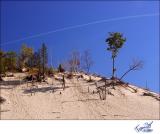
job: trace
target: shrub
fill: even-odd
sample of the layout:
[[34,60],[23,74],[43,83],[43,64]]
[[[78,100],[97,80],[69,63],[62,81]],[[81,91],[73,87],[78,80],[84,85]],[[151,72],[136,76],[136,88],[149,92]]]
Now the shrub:
[[55,71],[53,67],[51,67],[47,69],[47,73],[49,76],[53,76],[55,74],[56,70]]
[[68,79],[72,79],[73,78],[73,74],[71,73],[70,72],[67,76]]
[[65,70],[62,66],[61,63],[58,67],[58,72],[65,72]]

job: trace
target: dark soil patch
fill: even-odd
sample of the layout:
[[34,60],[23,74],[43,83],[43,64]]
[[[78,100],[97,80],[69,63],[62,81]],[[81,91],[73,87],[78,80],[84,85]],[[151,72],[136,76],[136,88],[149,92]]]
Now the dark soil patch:
[[0,104],[4,103],[6,100],[4,98],[0,97]]

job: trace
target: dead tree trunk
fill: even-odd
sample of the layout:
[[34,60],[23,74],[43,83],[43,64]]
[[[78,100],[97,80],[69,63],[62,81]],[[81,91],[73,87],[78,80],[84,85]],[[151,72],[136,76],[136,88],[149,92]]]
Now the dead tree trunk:
[[112,61],[112,78],[116,77],[115,76],[115,58],[113,56]]
[[64,91],[65,88],[65,79],[63,74],[62,83],[62,87]]
[[0,76],[0,81],[3,81],[1,74]]
[[106,100],[106,96],[107,84],[106,80],[105,79],[105,83],[104,92],[104,100]]

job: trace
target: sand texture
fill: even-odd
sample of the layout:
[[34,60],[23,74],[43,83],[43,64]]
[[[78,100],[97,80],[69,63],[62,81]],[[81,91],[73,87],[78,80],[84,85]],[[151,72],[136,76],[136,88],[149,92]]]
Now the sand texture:
[[[47,78],[47,82],[39,83],[34,83],[34,85],[22,81],[25,75],[26,74],[20,73],[15,73],[13,77],[5,77],[3,82],[1,82],[1,87],[0,89],[1,95],[6,101],[1,104],[0,115],[0,119],[79,119],[128,119],[159,119],[159,95],[157,94],[132,85],[126,86],[116,86],[115,89],[108,88],[113,95],[107,94],[106,100],[100,100],[99,95],[96,88],[95,83],[101,79],[100,77],[92,76],[93,82],[86,82],[90,77],[82,73],[83,77],[78,79],[74,75],[73,79],[69,79],[65,78],[66,82],[66,87],[63,91],[62,82],[53,78]],[[62,77],[62,74],[58,74],[55,76],[57,79]],[[149,93],[152,95],[144,95],[144,93]]]

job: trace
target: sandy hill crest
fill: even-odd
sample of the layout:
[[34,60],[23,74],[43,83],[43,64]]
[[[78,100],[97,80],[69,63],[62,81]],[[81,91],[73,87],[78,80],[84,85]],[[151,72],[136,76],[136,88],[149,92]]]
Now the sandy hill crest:
[[[155,93],[133,85],[128,83],[120,83],[115,85],[115,89],[112,89],[112,86],[108,87],[107,86],[106,99],[101,101],[100,97],[99,90],[103,89],[105,84],[104,80],[110,83],[111,79],[94,74],[89,75],[81,72],[75,73],[71,77],[68,72],[64,73],[58,73],[53,77],[48,77],[46,82],[38,83],[28,83],[23,81],[23,78],[27,75],[24,73],[15,73],[13,77],[5,77],[3,82],[1,82],[1,87],[0,89],[1,93],[1,97],[5,99],[5,102],[1,103],[1,119],[159,119],[159,107],[160,99],[159,95]],[[63,74],[65,79],[65,88],[63,88],[62,82]],[[96,87],[103,87],[100,89]]]

